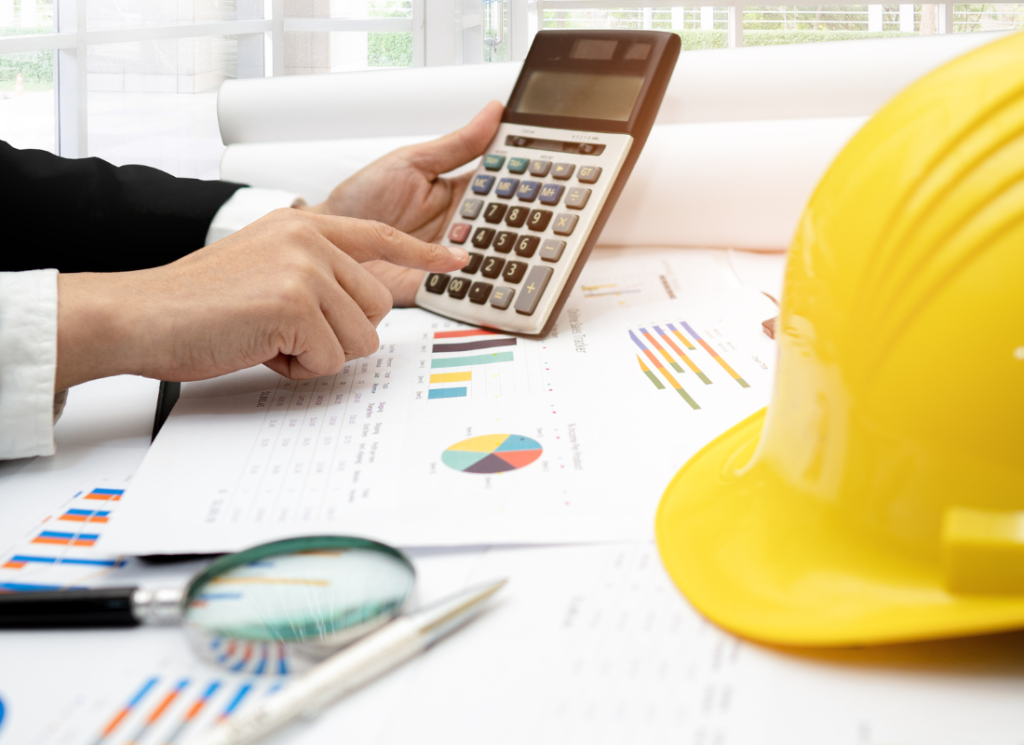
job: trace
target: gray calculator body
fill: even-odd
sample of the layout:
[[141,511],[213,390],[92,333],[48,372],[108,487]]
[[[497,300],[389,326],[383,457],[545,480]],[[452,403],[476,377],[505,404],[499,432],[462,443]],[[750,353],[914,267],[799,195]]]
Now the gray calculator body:
[[462,270],[448,274],[429,274],[417,292],[416,305],[457,320],[515,334],[543,337],[549,333],[605,223],[652,127],[681,46],[678,35],[662,32],[626,31],[546,31],[538,33],[511,97],[498,132],[470,180],[440,243],[465,247],[471,260]]

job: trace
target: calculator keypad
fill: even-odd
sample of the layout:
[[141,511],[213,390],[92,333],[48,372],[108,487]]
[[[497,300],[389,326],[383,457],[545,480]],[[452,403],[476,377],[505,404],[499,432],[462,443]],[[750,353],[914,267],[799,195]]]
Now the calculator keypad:
[[[451,274],[428,274],[424,288],[423,307],[436,308],[444,314],[450,306],[453,317],[473,322],[529,332],[545,322],[524,319],[551,308],[545,293],[561,292],[565,274],[571,270],[604,197],[604,192],[610,185],[602,170],[616,171],[615,160],[601,155],[606,145],[578,145],[578,151],[543,154],[535,149],[530,157],[519,157],[514,148],[527,148],[526,141],[516,142],[515,134],[495,139],[514,149],[511,153],[485,155],[477,173],[473,175],[448,234],[448,243],[471,249],[468,265]],[[606,147],[619,149],[621,164],[630,143],[619,140]],[[467,301],[480,308],[472,310],[456,311],[454,301]],[[448,299],[438,305],[426,298],[446,295]],[[507,312],[507,323],[498,315]]]

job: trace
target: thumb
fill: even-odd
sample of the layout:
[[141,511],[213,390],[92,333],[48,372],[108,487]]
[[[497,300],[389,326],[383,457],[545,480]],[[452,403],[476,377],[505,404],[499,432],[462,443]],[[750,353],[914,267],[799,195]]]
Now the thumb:
[[504,109],[503,105],[496,101],[491,101],[465,126],[437,139],[410,147],[408,155],[415,166],[426,172],[431,180],[466,163],[482,155],[498,129]]

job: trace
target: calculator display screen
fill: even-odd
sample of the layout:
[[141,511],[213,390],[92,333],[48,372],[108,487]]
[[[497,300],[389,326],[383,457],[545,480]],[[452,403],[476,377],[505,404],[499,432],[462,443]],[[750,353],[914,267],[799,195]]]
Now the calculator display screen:
[[625,122],[629,119],[644,83],[644,76],[569,71],[535,70],[530,75],[515,107],[517,113]]

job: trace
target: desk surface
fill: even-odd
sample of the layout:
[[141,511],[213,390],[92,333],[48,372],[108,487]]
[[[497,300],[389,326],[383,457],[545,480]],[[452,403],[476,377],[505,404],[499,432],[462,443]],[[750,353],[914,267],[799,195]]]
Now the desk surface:
[[[299,724],[270,742],[318,743],[339,740],[358,743],[455,742],[522,743],[677,741],[681,743],[958,743],[1020,743],[1024,725],[1024,634],[875,649],[792,654],[746,643],[706,623],[673,589],[649,543],[528,548],[471,547],[413,553],[420,579],[418,598],[426,602],[490,577],[508,576],[513,580],[498,604],[478,621],[407,666],[349,698],[315,721]],[[192,726],[227,709],[239,697],[263,695],[273,683],[239,680],[197,661],[178,628],[0,634],[0,745],[91,742],[150,680],[154,682],[104,743],[124,743],[141,732],[140,743],[161,743],[203,693],[220,683]],[[148,447],[158,384],[138,378],[117,378],[89,383],[73,391],[57,431],[57,456],[0,464],[0,560],[77,490],[129,478]],[[722,251],[717,256],[736,281],[780,297],[783,257]],[[119,578],[157,585],[182,581],[189,567],[131,568]],[[180,690],[150,727],[145,721],[178,686]]]

